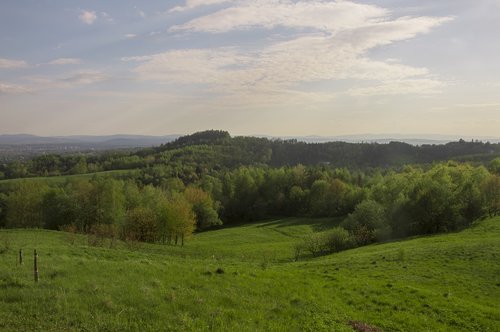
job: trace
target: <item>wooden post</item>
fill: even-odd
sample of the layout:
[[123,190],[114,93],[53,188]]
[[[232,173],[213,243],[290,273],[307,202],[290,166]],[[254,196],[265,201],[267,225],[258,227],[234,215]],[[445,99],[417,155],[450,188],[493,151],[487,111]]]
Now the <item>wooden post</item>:
[[23,249],[20,249],[19,252],[19,264],[22,265],[23,265]]
[[37,283],[39,279],[38,262],[38,257],[36,249],[34,251],[34,281]]

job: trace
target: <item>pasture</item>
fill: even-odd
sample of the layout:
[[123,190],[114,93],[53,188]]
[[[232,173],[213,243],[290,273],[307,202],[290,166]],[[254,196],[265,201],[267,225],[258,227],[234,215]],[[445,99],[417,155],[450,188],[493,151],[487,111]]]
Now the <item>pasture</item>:
[[[479,221],[470,229],[457,233],[424,237],[367,246],[317,258],[306,257],[294,262],[293,246],[306,234],[325,230],[339,224],[337,219],[285,219],[235,226],[197,234],[183,247],[177,246],[117,242],[112,247],[109,240],[96,244],[86,236],[46,230],[0,230],[0,330],[39,331],[282,331],[352,331],[354,326],[365,324],[381,331],[498,331],[500,323],[500,218]],[[40,282],[33,282],[33,249],[38,249]],[[24,249],[24,265],[18,264],[18,250]]]

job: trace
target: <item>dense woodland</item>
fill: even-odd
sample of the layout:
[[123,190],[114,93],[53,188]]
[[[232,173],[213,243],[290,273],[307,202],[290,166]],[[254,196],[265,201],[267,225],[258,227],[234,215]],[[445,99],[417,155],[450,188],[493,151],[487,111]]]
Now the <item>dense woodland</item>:
[[428,164],[439,161],[455,160],[482,163],[490,161],[500,156],[500,143],[466,142],[462,140],[442,145],[429,145],[415,146],[399,142],[392,142],[388,144],[332,142],[326,143],[307,143],[294,140],[270,140],[266,138],[246,137],[231,137],[227,132],[211,130],[181,137],[174,141],[155,148],[143,149],[133,152],[112,151],[87,155],[80,154],[70,155],[51,154],[40,156],[24,162],[18,161],[10,163],[0,164],[0,179],[8,179],[41,176],[53,176],[91,173],[110,170],[139,169],[157,169],[171,177],[178,177],[187,183],[213,171],[232,169],[241,166],[265,166],[276,167],[301,165],[327,165],[333,167],[346,167],[350,169],[365,169],[371,167],[387,168],[412,164]]
[[79,174],[103,170],[136,169],[140,171],[124,178],[96,175],[92,178],[69,178],[64,182],[21,180],[0,186],[0,227],[36,227],[94,234],[127,240],[177,244],[181,244],[196,230],[201,231],[216,227],[280,216],[343,217],[341,227],[333,230],[328,238],[308,238],[302,248],[315,254],[407,236],[452,231],[466,227],[479,217],[500,214],[500,158],[494,158],[500,151],[499,144],[461,141],[440,146],[411,146],[403,143],[379,144],[357,144],[341,143],[309,144],[292,141],[271,141],[266,139],[243,137],[231,138],[226,132],[210,131],[180,138],[172,143],[126,155],[110,153],[92,157],[50,155],[36,158],[25,164],[15,163],[3,166],[3,173],[7,178],[32,175]]

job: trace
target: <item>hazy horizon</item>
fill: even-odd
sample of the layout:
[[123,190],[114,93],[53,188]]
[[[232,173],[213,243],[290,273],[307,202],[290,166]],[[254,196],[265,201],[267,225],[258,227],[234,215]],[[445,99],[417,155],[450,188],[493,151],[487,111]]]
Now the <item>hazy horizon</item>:
[[[490,139],[493,140],[500,140],[500,136],[490,136],[478,135],[474,136],[460,135],[453,135],[433,134],[429,133],[425,134],[411,133],[383,133],[379,134],[371,133],[366,133],[339,135],[320,135],[312,133],[313,134],[297,135],[274,135],[263,133],[246,134],[244,135],[237,134],[227,131],[231,135],[232,137],[239,136],[261,137],[274,138],[322,138],[326,139],[330,138],[375,139],[405,139],[436,140],[449,140],[449,141],[462,139],[467,140],[475,139],[482,140]],[[101,137],[113,137],[117,136],[122,137],[147,137],[155,138],[183,136],[194,134],[196,132],[189,132],[185,133],[167,133],[155,135],[141,134],[133,134],[121,133],[88,135],[86,134],[54,135],[39,135],[28,133],[24,133],[6,134],[0,133],[0,137],[13,136],[31,136],[43,138],[54,138]],[[223,129],[214,129],[210,128],[209,130],[219,130],[226,131]]]
[[211,128],[221,128],[235,135],[303,136],[393,135],[395,131],[408,136],[498,137],[500,125],[500,45],[497,34],[500,29],[500,0],[417,1],[373,0],[346,1],[298,0],[208,0],[120,2],[43,0],[31,3],[8,0],[0,2],[0,135],[25,133],[42,136],[95,135],[156,135],[187,134]]

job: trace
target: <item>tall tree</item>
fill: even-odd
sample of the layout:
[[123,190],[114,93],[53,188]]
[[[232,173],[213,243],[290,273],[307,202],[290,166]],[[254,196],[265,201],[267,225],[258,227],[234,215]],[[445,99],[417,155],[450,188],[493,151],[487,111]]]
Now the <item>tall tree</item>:
[[217,212],[217,208],[215,204],[209,194],[205,192],[200,188],[188,187],[184,192],[184,196],[191,205],[196,217],[196,223],[197,229],[202,230],[207,229],[214,226],[221,225],[222,221],[220,220]]
[[190,204],[183,196],[179,195],[174,195],[167,206],[166,213],[166,218],[168,221],[169,229],[172,233],[175,240],[175,243],[177,246],[179,238],[181,241],[181,245],[185,245],[184,244],[185,239],[190,237],[194,231],[196,227],[196,222],[195,215],[192,210]]
[[491,216],[500,215],[500,176],[496,175],[491,175],[482,183],[482,192],[488,215]]
[[24,180],[20,182],[15,190],[10,193],[7,199],[7,216],[6,225],[9,227],[17,227],[28,228],[32,227],[36,228],[40,228],[44,226],[44,220],[42,212],[42,202],[44,195],[48,190],[48,186],[37,181]]

